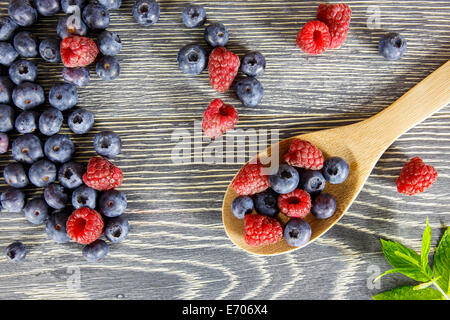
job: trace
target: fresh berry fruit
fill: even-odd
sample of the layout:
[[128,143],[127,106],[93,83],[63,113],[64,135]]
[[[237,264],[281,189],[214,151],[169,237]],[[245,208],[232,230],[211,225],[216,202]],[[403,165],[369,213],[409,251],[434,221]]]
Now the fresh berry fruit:
[[325,162],[322,171],[324,177],[329,183],[334,184],[338,184],[343,183],[347,179],[349,172],[349,166],[347,162],[343,158],[337,157],[329,157]]
[[43,59],[48,62],[52,63],[56,63],[61,61],[60,48],[60,44],[58,40],[54,39],[45,39],[40,42],[39,49],[39,53],[42,59]]
[[254,198],[255,209],[257,213],[267,216],[274,217],[279,213],[278,203],[277,205],[278,194],[271,189],[268,189],[264,191],[255,195]]
[[155,23],[159,20],[160,14],[160,7],[157,1],[150,0],[137,0],[133,6],[132,13],[134,18],[137,23],[143,26],[149,26]]
[[18,263],[22,262],[25,258],[27,253],[26,247],[20,242],[14,242],[7,247],[5,253],[8,261],[14,263]]
[[0,133],[0,154],[3,154],[7,152],[9,147],[9,138],[7,134],[5,133]]
[[273,190],[279,194],[286,194],[291,192],[296,189],[298,185],[300,180],[298,172],[296,169],[286,164],[281,164],[273,174],[269,176],[270,185]]
[[41,133],[47,136],[53,135],[59,132],[63,122],[63,116],[61,111],[53,107],[47,107],[41,114],[39,118],[39,129]]
[[12,93],[14,86],[14,85],[7,76],[0,76],[0,104],[10,104],[12,101]]
[[243,57],[241,63],[241,71],[245,74],[252,77],[256,77],[260,76],[264,73],[266,65],[266,62],[264,56],[259,52],[250,52]]
[[57,170],[55,164],[45,159],[42,159],[32,164],[29,170],[28,175],[31,183],[38,187],[45,187],[52,183],[56,180]]
[[289,220],[285,226],[283,235],[286,241],[290,246],[299,247],[304,245],[308,243],[311,237],[312,231],[310,225],[305,221],[299,218],[294,218]]
[[67,121],[69,126],[69,127],[73,133],[78,134],[83,134],[89,132],[92,127],[93,127],[94,123],[94,118],[93,114],[85,109],[80,108],[72,112],[69,116]]
[[84,36],[88,33],[88,29],[85,23],[79,19],[77,21],[74,17],[70,16],[63,16],[65,17],[61,17],[58,21],[57,28],[57,33],[61,39],[63,39],[69,36],[75,35]]
[[21,84],[23,82],[33,82],[36,80],[38,72],[37,68],[35,64],[28,60],[17,60],[11,64],[8,71],[10,79],[17,85]]
[[51,105],[61,111],[67,110],[75,106],[78,101],[78,96],[76,88],[73,84],[67,83],[60,83],[53,85],[50,89],[48,98]]
[[12,153],[13,159],[17,161],[26,163],[31,164],[44,157],[43,151],[42,144],[39,138],[33,134],[25,134],[18,137],[13,141],[12,146]]
[[225,47],[228,42],[229,38],[229,34],[227,28],[221,23],[211,23],[210,25],[205,28],[204,35],[206,41],[210,46],[215,47]]
[[283,234],[283,230],[281,225],[276,219],[269,217],[261,215],[255,214],[249,214],[244,217],[244,235],[246,243],[251,246],[258,246],[272,244],[276,243],[281,239]]
[[98,239],[103,232],[104,222],[102,216],[96,211],[87,207],[81,207],[83,208],[76,209],[70,216],[67,222],[67,232],[70,238],[75,241],[81,244],[88,244]]
[[102,5],[97,3],[90,3],[83,8],[82,14],[82,18],[90,30],[91,29],[96,30],[105,29],[109,26],[110,22],[110,14],[108,9]]
[[31,5],[28,0],[12,0],[9,4],[8,9],[8,13],[10,17],[14,20],[14,22],[20,26],[25,27],[30,26],[36,22],[38,17],[38,13]]
[[252,198],[248,196],[237,196],[233,201],[231,205],[231,210],[235,217],[239,219],[243,219],[247,214],[251,214],[254,208],[254,203]]
[[93,242],[85,246],[82,251],[83,256],[85,260],[91,263],[96,263],[104,259],[107,255],[109,251],[109,246],[104,240],[98,239]]
[[397,33],[388,33],[381,38],[379,44],[379,51],[382,56],[389,60],[397,60],[401,59],[406,51],[407,47],[407,42],[404,37]]
[[323,168],[324,158],[322,152],[315,146],[309,142],[304,140],[299,139],[295,139],[290,145],[288,153],[285,154],[284,158],[286,162],[292,166],[302,168],[315,170],[319,170]]
[[98,0],[99,3],[108,9],[117,9],[121,7],[122,1],[123,0]]
[[38,126],[38,119],[39,115],[37,112],[33,111],[22,111],[17,117],[15,121],[15,127],[18,132],[22,134],[35,132]]
[[426,165],[420,157],[414,157],[405,164],[402,169],[399,177],[396,182],[398,192],[411,196],[424,191],[428,190],[431,186],[437,179],[438,174],[436,170],[433,166]]
[[82,177],[85,172],[84,166],[79,163],[71,161],[72,162],[67,162],[60,166],[58,173],[58,179],[61,185],[66,188],[70,189],[74,189],[82,185],[83,183]]
[[18,27],[18,26],[10,17],[4,16],[5,17],[0,17],[0,41],[5,41],[10,40],[12,36]]
[[123,215],[113,218],[108,218],[105,223],[105,227],[104,234],[109,241],[113,243],[119,243],[126,239],[128,235],[129,231],[129,223],[127,218]]
[[82,87],[88,85],[88,84],[90,80],[90,76],[89,69],[84,67],[80,67],[74,68],[64,67],[62,73],[63,78],[65,82],[70,83],[78,87]]
[[100,51],[103,55],[113,56],[117,55],[120,51],[122,47],[122,43],[120,38],[118,34],[116,32],[112,32],[107,30],[104,30],[99,34],[98,39],[98,47]]
[[321,172],[322,171],[305,169],[301,171],[300,176],[300,182],[298,186],[299,188],[304,190],[310,194],[312,196],[319,194],[325,187],[326,183],[325,179]]
[[349,25],[351,17],[352,12],[350,8],[347,4],[339,3],[341,4],[320,4],[318,8],[317,19],[323,22],[328,26],[330,34],[330,43],[328,48],[331,49],[339,48],[345,40],[349,29]]
[[36,198],[29,200],[26,204],[24,208],[24,213],[26,218],[29,222],[33,224],[38,225],[42,224],[49,216],[49,209],[47,203],[41,198]]
[[23,57],[29,58],[32,57],[36,57],[38,54],[38,40],[31,32],[25,31],[21,31],[15,35],[13,41],[14,49]]
[[34,0],[34,2],[36,9],[40,15],[45,16],[52,16],[59,12],[60,10],[60,2],[57,0]]
[[204,8],[198,5],[189,5],[183,10],[182,15],[182,19],[185,26],[189,28],[193,28],[203,26],[206,20],[206,12]]
[[17,162],[16,162],[8,164],[8,165],[4,168],[3,175],[6,182],[9,186],[16,188],[23,188],[27,186],[29,182],[28,177],[22,164]]
[[35,83],[27,82],[23,82],[14,88],[12,94],[12,99],[15,105],[19,108],[23,110],[28,110],[36,107],[44,103],[45,101],[44,91],[41,86]]
[[236,93],[239,99],[243,104],[245,106],[250,107],[254,107],[258,105],[263,97],[264,91],[262,84],[255,78],[251,77],[245,77],[247,78],[242,78],[237,81],[235,85],[236,89]]
[[13,62],[18,56],[19,55],[18,53],[13,47],[10,43],[4,42],[0,42],[0,64],[6,66],[10,66]]
[[328,26],[324,23],[318,20],[308,21],[300,31],[297,36],[296,42],[298,47],[308,54],[317,55],[322,53],[329,47],[330,41],[331,36],[330,35]]
[[121,141],[120,136],[116,133],[112,131],[103,131],[98,133],[94,137],[94,148],[97,153],[102,156],[109,158],[114,158],[120,153],[122,144]]
[[8,105],[0,104],[0,132],[6,132],[11,131],[14,127],[14,112],[13,108]]
[[70,160],[72,156],[75,151],[75,147],[73,143],[67,135],[55,134],[47,139],[44,145],[44,152],[48,159],[54,162],[60,163],[64,163]]
[[83,185],[74,190],[72,194],[72,204],[75,209],[77,209],[81,207],[88,207],[92,209],[95,209],[97,200],[97,191],[91,188],[84,185]]
[[281,212],[282,213],[289,217],[296,218],[303,218],[310,212],[311,206],[311,198],[309,194],[305,191],[300,189],[297,189],[287,194],[283,194],[278,197],[278,206]]
[[326,219],[330,217],[335,213],[336,207],[336,202],[333,196],[329,194],[325,193],[321,193],[321,194],[315,197],[312,205],[311,212],[316,218],[321,219]]
[[236,192],[240,195],[251,195],[259,193],[269,188],[270,185],[269,180],[269,176],[265,172],[265,168],[260,162],[254,163],[249,162],[243,166],[236,176],[232,182],[232,186]]
[[104,56],[99,60],[97,61],[96,66],[96,72],[99,77],[103,80],[108,81],[114,80],[116,78],[120,75],[120,65],[118,61],[115,57],[111,56]]
[[178,53],[177,58],[179,68],[185,73],[195,75],[199,74],[206,68],[207,60],[207,54],[205,50],[199,45],[195,44],[190,44],[192,45],[187,45],[181,48]]
[[83,176],[83,180],[86,185],[96,190],[101,191],[117,188],[121,185],[123,178],[122,171],[106,159],[101,157],[92,157],[89,161],[86,173]]
[[101,194],[99,201],[99,205],[98,205],[100,213],[107,217],[113,218],[121,215],[124,213],[127,206],[127,200],[126,196],[123,192],[116,190],[107,190]]
[[83,67],[89,65],[95,61],[99,52],[97,45],[92,39],[86,37],[78,36],[70,36],[61,41],[60,47],[60,52],[62,61],[64,66],[73,68],[78,67]]
[[71,7],[75,7],[76,5],[81,11],[84,7],[86,2],[86,0],[61,0],[61,9],[66,13],[73,13],[73,8],[71,11],[70,9]]
[[10,212],[21,212],[25,204],[25,194],[20,190],[15,188],[9,187],[1,194],[0,198],[2,207],[5,211]]
[[239,69],[240,63],[239,57],[230,51],[229,51],[223,47],[216,47],[211,53],[209,57],[208,67],[210,83],[215,90],[219,92],[224,92],[228,90],[231,86],[234,80]]
[[65,243],[69,242],[71,238],[69,236],[67,232],[66,225],[70,215],[70,213],[64,212],[56,212],[51,214],[48,219],[46,223],[46,232],[49,238],[50,239],[58,243]]
[[51,207],[55,209],[61,209],[65,207],[68,202],[69,198],[69,196],[64,192],[64,188],[60,185],[58,184],[52,183],[45,188],[44,193],[44,198],[47,204]]
[[238,113],[235,108],[231,105],[224,104],[222,100],[218,99],[214,99],[209,105],[205,111],[203,115],[202,128],[206,136],[215,139],[223,135],[227,131],[233,129],[238,120]]

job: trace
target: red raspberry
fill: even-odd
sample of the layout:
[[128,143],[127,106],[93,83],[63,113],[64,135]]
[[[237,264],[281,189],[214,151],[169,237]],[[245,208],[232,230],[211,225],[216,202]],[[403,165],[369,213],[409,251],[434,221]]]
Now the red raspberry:
[[436,169],[432,166],[426,165],[420,157],[414,157],[406,163],[402,169],[399,177],[396,182],[398,192],[408,195],[413,195],[427,190],[437,179],[438,175]]
[[305,218],[310,211],[311,207],[311,198],[309,194],[305,191],[300,189],[296,189],[288,194],[283,194],[278,197],[278,206],[281,212],[289,217],[296,218]]
[[320,54],[324,52],[328,47],[330,42],[330,35],[328,27],[325,23],[317,20],[307,22],[297,35],[296,43],[298,47],[306,53],[314,55]]
[[283,234],[283,230],[281,225],[276,219],[269,217],[257,214],[249,214],[244,217],[244,221],[245,239],[246,243],[251,246],[257,246],[269,244],[273,244],[277,242],[282,238]]
[[299,139],[295,139],[291,144],[288,152],[284,157],[285,161],[290,165],[298,167],[307,169],[318,170],[322,169],[324,162],[324,158],[322,152],[315,146],[309,142],[304,140]]
[[102,216],[96,211],[87,207],[81,207],[73,212],[69,217],[67,221],[66,228],[67,232],[71,239],[81,244],[88,244],[94,241],[100,237],[103,232],[104,222]]
[[236,192],[240,195],[252,195],[261,192],[265,190],[270,187],[269,179],[269,175],[265,174],[264,166],[259,162],[255,163],[248,163],[244,165],[233,180],[232,182],[232,186]]
[[60,52],[62,61],[64,66],[73,68],[86,66],[94,62],[99,52],[98,48],[95,42],[91,39],[86,37],[78,36],[70,36],[63,39],[60,45]]
[[238,56],[230,51],[229,51],[223,47],[216,47],[211,53],[209,57],[208,67],[210,83],[215,90],[219,92],[224,92],[228,90],[232,84],[236,76],[240,66],[240,60]]
[[348,32],[351,16],[352,12],[350,8],[347,4],[339,3],[341,4],[320,4],[318,8],[317,19],[323,22],[328,26],[330,34],[331,39],[330,40],[329,49],[334,49],[340,47],[345,40]]
[[111,189],[119,187],[122,183],[123,177],[121,169],[117,167],[110,162],[106,159],[101,157],[92,157],[89,161],[86,172],[83,176],[83,180],[86,185],[96,190],[102,191]]
[[203,115],[202,129],[207,136],[213,139],[219,137],[227,131],[233,129],[238,120],[238,113],[236,109],[231,105],[224,104],[222,100],[218,99],[214,99],[209,105],[205,111]]

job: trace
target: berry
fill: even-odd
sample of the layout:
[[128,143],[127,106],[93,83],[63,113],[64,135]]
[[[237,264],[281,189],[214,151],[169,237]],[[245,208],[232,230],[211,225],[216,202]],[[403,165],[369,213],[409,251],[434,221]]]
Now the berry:
[[11,64],[8,71],[10,79],[17,85],[21,84],[23,82],[33,82],[36,80],[38,72],[37,68],[35,64],[28,60],[17,60]]
[[99,200],[99,210],[104,216],[112,218],[122,215],[124,213],[127,206],[127,199],[124,193],[117,190],[108,190],[103,192]]
[[92,209],[95,209],[97,200],[97,191],[91,188],[84,185],[83,185],[74,190],[72,194],[72,204],[75,209],[77,209],[81,207],[88,207]]
[[69,242],[71,238],[68,236],[66,225],[70,215],[70,213],[64,212],[57,212],[50,215],[46,223],[46,232],[49,238],[50,239],[58,243],[65,243]]
[[150,0],[137,0],[133,6],[132,13],[134,18],[137,23],[143,26],[149,26],[155,23],[159,20],[160,14],[160,7],[157,1]]
[[20,26],[25,27],[30,26],[36,22],[38,17],[38,13],[31,5],[28,0],[12,0],[9,4],[8,9],[8,13],[10,17],[14,20],[14,22]]
[[307,244],[311,237],[312,231],[310,225],[305,221],[298,218],[294,218],[289,220],[285,226],[283,234],[285,240],[290,246],[299,247]]
[[264,191],[255,195],[254,197],[255,209],[257,213],[268,216],[273,217],[274,217],[279,213],[279,209],[277,203],[278,194],[271,189],[268,189]]
[[4,133],[0,133],[0,154],[3,154],[7,152],[8,151],[9,143],[9,139],[8,135]]
[[13,47],[10,43],[4,42],[0,42],[0,64],[6,66],[10,66],[13,62],[18,56],[19,55],[18,53]]
[[97,61],[96,66],[96,72],[99,77],[103,80],[108,81],[114,80],[116,78],[120,75],[120,65],[118,61],[115,57],[111,56],[104,56],[99,60]]
[[269,176],[265,172],[265,168],[260,162],[254,163],[249,162],[243,166],[236,176],[232,182],[232,186],[236,192],[240,195],[251,195],[259,193],[269,188]]
[[245,77],[247,78],[242,78],[237,81],[235,85],[236,89],[236,93],[239,99],[245,106],[250,107],[254,107],[258,105],[263,97],[264,91],[262,84],[255,78],[251,77]]
[[210,83],[215,90],[219,92],[224,92],[228,90],[231,86],[234,80],[239,69],[240,63],[239,57],[230,51],[229,51],[223,47],[216,47],[211,53],[209,57],[208,67]]
[[53,85],[50,89],[48,98],[51,105],[61,111],[67,110],[75,106],[78,101],[78,96],[76,88],[73,84],[67,83],[60,83]]
[[266,65],[266,62],[264,56],[259,52],[250,52],[243,57],[241,63],[241,71],[245,74],[252,77],[256,77],[260,76],[264,73]]
[[244,216],[244,228],[245,240],[248,245],[253,246],[258,246],[272,244],[276,243],[282,238],[283,232],[281,224],[277,220],[273,218],[261,215],[254,214]]
[[88,85],[88,84],[90,80],[90,76],[89,69],[84,67],[80,67],[74,68],[64,67],[62,73],[63,78],[65,82],[70,83],[78,87],[82,87]]
[[123,0],[98,0],[99,3],[108,9],[117,9],[121,7],[122,1]]
[[53,63],[59,62],[61,61],[60,48],[60,42],[55,39],[45,39],[43,40],[42,40],[39,46],[39,53],[42,59],[43,59],[48,62]]
[[123,215],[113,218],[108,218],[105,223],[105,227],[104,234],[109,241],[113,243],[119,243],[123,241],[128,235],[129,231],[129,223],[127,218]]
[[70,216],[67,222],[67,232],[70,238],[75,241],[81,244],[88,244],[93,242],[98,239],[103,232],[104,224],[103,219],[100,214],[96,211],[87,207],[81,207],[83,208],[76,209]]
[[222,100],[218,99],[214,99],[209,105],[205,111],[203,115],[202,128],[206,136],[215,139],[221,136],[227,131],[233,129],[238,120],[238,113],[235,108],[231,105],[224,104]]
[[325,162],[322,170],[322,174],[329,183],[334,184],[338,184],[343,183],[347,179],[349,172],[349,166],[347,162],[343,158],[337,157],[329,157]]
[[101,157],[92,157],[89,161],[86,173],[83,176],[83,180],[86,185],[96,190],[101,191],[107,190],[119,187],[121,185],[123,178],[122,171],[106,159]]
[[59,12],[60,10],[60,4],[58,0],[34,0],[34,2],[36,9],[40,15],[45,16],[52,16]]
[[204,8],[200,6],[196,5],[189,5],[183,10],[182,15],[182,19],[185,26],[189,28],[193,28],[203,26],[206,20],[206,12]]
[[71,16],[64,16],[58,20],[57,29],[57,33],[61,39],[63,39],[69,36],[74,35],[84,36],[88,33],[88,29],[85,23],[79,19],[77,20]]
[[39,129],[41,133],[47,136],[53,135],[59,132],[63,122],[63,116],[61,111],[53,107],[47,107],[41,114],[39,118]]
[[83,256],[85,260],[91,263],[96,263],[104,259],[107,255],[109,251],[109,246],[104,240],[98,239],[93,242],[85,246],[82,251]]
[[407,47],[407,42],[404,37],[397,33],[388,33],[381,38],[379,44],[379,51],[382,56],[389,60],[400,60],[406,51]]
[[42,144],[38,137],[33,134],[25,134],[18,137],[13,141],[12,146],[12,155],[14,160],[31,164],[44,157],[43,151]]
[[10,104],[12,101],[12,93],[14,86],[14,85],[7,76],[0,76],[0,104]]
[[38,187],[45,187],[54,182],[56,179],[57,170],[55,164],[45,159],[42,159],[32,164],[29,170],[28,175],[31,183]]
[[350,8],[347,4],[339,3],[341,4],[320,4],[318,8],[317,19],[323,22],[328,26],[330,34],[330,43],[328,48],[331,49],[339,48],[345,40],[349,29],[349,25],[351,17],[352,12]]
[[118,134],[112,131],[104,131],[97,133],[94,137],[94,148],[97,153],[102,156],[109,158],[114,158],[120,153],[121,149],[121,140]]
[[39,198],[36,198],[29,200],[26,204],[24,208],[24,213],[26,218],[29,222],[33,224],[38,225],[42,224],[49,216],[49,210],[48,206],[44,200],[45,199]]
[[110,14],[108,9],[100,4],[92,3],[85,6],[82,12],[82,18],[90,30],[91,29],[96,30],[101,29],[105,29],[109,26],[110,22]]
[[239,219],[243,219],[247,214],[251,214],[254,208],[254,203],[252,198],[248,196],[237,196],[233,201],[231,205],[231,210],[235,217]]
[[298,139],[294,139],[289,148],[289,152],[285,154],[284,159],[287,163],[293,166],[307,169],[318,170],[322,169],[324,161],[323,153],[315,146],[309,142],[304,140]]
[[58,174],[58,179],[61,185],[66,188],[70,189],[74,189],[82,185],[83,183],[82,177],[85,172],[84,166],[81,163],[73,162],[67,162],[62,165],[59,169]]
[[22,111],[17,117],[15,121],[15,127],[18,132],[23,134],[28,133],[30,133],[35,132],[38,126],[38,119],[39,115],[37,112],[31,111]]
[[199,45],[193,44],[191,45],[187,45],[181,48],[178,53],[177,58],[179,68],[185,73],[195,75],[199,74],[206,68],[207,60],[207,52]]
[[436,169],[432,166],[426,165],[420,157],[414,157],[407,162],[403,167],[399,176],[396,182],[398,192],[411,196],[424,191],[428,190],[431,186],[437,179],[438,175]]
[[10,17],[4,16],[5,17],[0,17],[0,41],[5,41],[10,40],[10,39],[18,27],[18,26]]
[[67,121],[69,126],[69,127],[73,133],[78,134],[82,134],[86,133],[90,131],[94,124],[94,117],[92,113],[84,109],[80,108],[72,112],[69,116]]
[[104,30],[99,34],[98,39],[98,47],[101,53],[105,55],[112,56],[113,56],[117,55],[120,51],[122,47],[121,39],[120,39],[119,35],[115,32],[111,32],[107,30]]
[[0,104],[0,132],[6,132],[11,131],[14,127],[14,112],[13,108],[8,105]]
[[229,38],[229,34],[227,28],[221,23],[212,23],[207,27],[205,28],[204,35],[206,41],[210,46],[215,47],[225,47],[228,42]]
[[16,188],[23,188],[27,186],[29,182],[27,175],[24,168],[22,164],[17,162],[16,162],[8,164],[4,169],[3,174],[3,175],[6,182],[9,186]]
[[44,152],[47,157],[52,161],[59,163],[64,163],[70,160],[72,156],[75,151],[75,147],[73,143],[67,135],[55,134],[47,139],[44,145]]
[[20,190],[15,188],[9,187],[3,193],[2,192],[0,197],[2,208],[8,212],[15,212],[13,213],[19,212],[22,210],[25,204],[25,194]]
[[38,40],[31,32],[25,31],[21,31],[14,36],[13,42],[14,48],[17,52],[19,54],[23,57],[28,57],[26,58],[35,57],[38,55]]
[[286,194],[291,192],[295,190],[299,184],[300,178],[297,170],[294,168],[286,164],[282,164],[273,174],[269,176],[270,185],[273,190],[279,194]]
[[333,196],[329,194],[325,193],[321,193],[320,195],[316,196],[314,200],[312,205],[311,212],[316,218],[321,219],[326,219],[330,217],[335,213],[336,207],[336,202]]
[[9,262],[15,263],[19,263],[23,261],[25,259],[27,252],[26,247],[20,242],[14,242],[7,247],[5,253],[7,258]]
[[70,7],[78,6],[81,11],[84,8],[86,0],[61,0],[61,9],[66,13],[73,13],[73,9],[71,10],[70,11]]
[[29,82],[23,82],[14,88],[12,94],[12,99],[15,105],[19,108],[23,110],[28,110],[37,107],[45,102],[44,90],[41,86],[35,83]]
[[308,21],[304,26],[297,35],[296,43],[298,47],[308,54],[317,55],[322,53],[329,47],[330,41],[331,36],[330,35],[328,26],[324,23],[318,20]]
[[309,170],[307,169],[302,171],[300,174],[300,182],[298,186],[300,188],[304,190],[310,194],[311,195],[316,195],[320,193],[325,187],[326,183],[324,176],[322,175],[321,171],[313,170]]
[[282,213],[289,217],[296,218],[303,218],[310,212],[311,206],[311,198],[309,194],[305,191],[300,189],[296,189],[289,194],[283,194],[278,197],[278,206],[281,212]]
[[45,188],[44,193],[44,198],[46,203],[51,207],[55,209],[61,209],[65,207],[67,203],[69,198],[67,194],[64,192],[64,188],[60,185],[58,184],[52,183]]
[[60,48],[60,52],[62,61],[64,66],[73,68],[78,67],[83,67],[93,63],[96,59],[99,52],[98,48],[95,42],[91,39],[86,37],[78,36],[70,36],[61,41]]

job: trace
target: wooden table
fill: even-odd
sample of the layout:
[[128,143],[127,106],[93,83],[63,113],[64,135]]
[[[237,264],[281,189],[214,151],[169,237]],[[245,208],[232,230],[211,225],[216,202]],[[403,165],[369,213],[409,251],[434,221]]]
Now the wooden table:
[[[0,219],[0,245],[1,251],[14,240],[21,240],[30,249],[25,263],[13,266],[0,258],[0,298],[7,299],[292,299],[369,299],[373,294],[410,282],[401,275],[386,276],[375,288],[369,284],[375,273],[387,270],[389,266],[382,256],[379,238],[393,239],[420,250],[420,241],[426,218],[430,218],[434,245],[449,222],[450,144],[450,110],[448,106],[404,135],[385,152],[353,206],[334,228],[310,246],[286,255],[266,257],[250,255],[235,247],[226,236],[221,221],[221,204],[226,187],[242,163],[203,163],[177,164],[172,162],[171,154],[178,141],[171,138],[175,130],[184,130],[194,138],[194,123],[201,120],[204,109],[213,98],[221,98],[237,107],[240,114],[238,129],[278,129],[282,138],[305,132],[343,125],[364,119],[382,110],[422,79],[450,58],[450,4],[447,0],[423,1],[348,1],[353,11],[350,33],[343,47],[315,57],[305,55],[295,45],[296,34],[305,22],[314,19],[318,1],[196,1],[207,9],[208,21],[222,21],[230,30],[229,48],[241,56],[251,50],[261,51],[267,59],[266,73],[260,78],[265,90],[263,101],[257,108],[242,107],[233,93],[218,94],[209,86],[207,71],[194,78],[178,71],[176,56],[182,45],[198,42],[204,44],[202,28],[189,30],[182,25],[181,13],[187,1],[161,1],[161,17],[158,23],[148,28],[138,27],[131,15],[132,0],[126,0],[120,9],[112,12],[110,29],[119,33],[124,46],[118,58],[121,64],[121,76],[114,82],[99,81],[92,68],[92,80],[88,87],[79,90],[79,105],[92,111],[96,118],[96,126],[88,135],[73,137],[77,145],[76,160],[85,162],[93,155],[92,136],[100,130],[115,130],[123,139],[123,152],[114,162],[124,170],[125,180],[121,190],[126,192],[129,202],[127,213],[131,226],[129,238],[121,244],[112,245],[107,259],[99,264],[87,264],[81,256],[81,246],[74,243],[59,246],[48,239],[43,227],[30,225],[22,214],[2,212]],[[402,196],[396,192],[395,181],[404,162],[414,156],[419,156],[438,169],[439,179],[428,192],[412,197]],[[389,62],[378,55],[377,46],[380,36],[387,31],[398,31],[408,39],[408,51],[401,61]],[[39,64],[39,82],[47,92],[50,86],[61,79],[62,64],[48,64],[36,59]],[[41,38],[56,37],[54,17],[41,20],[35,33]],[[1,169],[12,160],[9,153],[0,157]],[[1,0],[0,13],[7,14],[7,1]],[[201,147],[206,148],[210,142],[205,138]],[[379,12],[380,26],[374,17]],[[69,132],[65,123],[63,132]]]

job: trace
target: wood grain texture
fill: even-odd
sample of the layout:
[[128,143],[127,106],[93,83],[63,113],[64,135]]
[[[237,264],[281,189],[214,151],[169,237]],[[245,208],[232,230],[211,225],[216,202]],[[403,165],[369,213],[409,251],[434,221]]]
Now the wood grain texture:
[[[323,237],[304,249],[283,256],[263,257],[248,254],[234,246],[227,238],[221,222],[221,206],[226,187],[242,163],[178,164],[171,163],[171,152],[178,143],[171,138],[174,130],[186,130],[193,135],[195,122],[200,120],[205,107],[214,97],[221,97],[238,108],[240,114],[239,129],[279,129],[281,139],[298,134],[334,127],[366,119],[389,105],[426,76],[450,58],[450,3],[446,1],[348,1],[353,11],[350,34],[343,47],[316,57],[305,56],[295,46],[295,35],[303,24],[314,17],[319,1],[197,1],[206,7],[209,21],[221,21],[229,27],[231,40],[228,47],[240,55],[251,50],[261,51],[267,57],[267,72],[260,78],[266,92],[260,107],[242,108],[232,93],[223,95],[214,92],[209,86],[207,72],[194,78],[182,74],[176,66],[176,54],[183,44],[202,41],[202,29],[186,30],[181,23],[181,12],[188,1],[161,1],[161,20],[150,28],[138,27],[130,14],[133,1],[125,0],[121,9],[112,12],[110,30],[120,33],[124,46],[118,57],[122,66],[120,78],[112,82],[103,82],[94,76],[89,86],[79,90],[79,106],[93,111],[97,119],[94,130],[85,136],[73,138],[77,145],[76,160],[85,161],[93,155],[92,138],[96,132],[107,129],[120,133],[124,144],[123,152],[115,162],[123,169],[126,177],[123,188],[129,199],[130,236],[124,243],[112,246],[107,259],[100,265],[87,264],[81,257],[81,248],[78,244],[58,245],[48,240],[43,227],[30,225],[21,214],[3,212],[0,217],[0,250],[14,240],[21,240],[30,248],[26,263],[17,266],[0,259],[0,298],[53,299],[225,299],[369,299],[372,294],[409,282],[404,277],[393,275],[382,279],[379,288],[367,287],[368,280],[378,268],[381,272],[390,268],[381,253],[379,237],[397,240],[420,251],[420,238],[427,216],[433,229],[433,245],[437,243],[441,229],[449,223],[448,186],[450,182],[450,111],[448,106],[405,134],[384,153],[354,204],[342,219]],[[428,192],[413,197],[396,194],[395,181],[405,160],[418,155],[439,171],[439,179]],[[387,62],[377,54],[377,40],[387,30],[400,31],[408,39],[408,52],[401,61]],[[38,81],[47,92],[51,84],[61,80],[61,65],[49,64],[36,59],[39,65]],[[46,18],[40,21],[36,32],[40,38],[55,37],[56,18]],[[368,6],[378,6],[381,17],[381,28],[372,30],[367,27]],[[67,283],[78,269],[81,276],[81,287],[73,290]],[[11,160],[8,154],[0,156],[0,170]],[[0,14],[6,14],[7,1],[1,0]],[[202,147],[209,145],[205,138]]]

